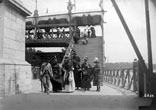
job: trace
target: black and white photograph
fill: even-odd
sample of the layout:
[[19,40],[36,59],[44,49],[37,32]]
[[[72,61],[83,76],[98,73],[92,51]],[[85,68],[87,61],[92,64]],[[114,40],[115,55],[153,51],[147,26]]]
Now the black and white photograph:
[[0,110],[156,110],[156,49],[156,0],[0,0]]

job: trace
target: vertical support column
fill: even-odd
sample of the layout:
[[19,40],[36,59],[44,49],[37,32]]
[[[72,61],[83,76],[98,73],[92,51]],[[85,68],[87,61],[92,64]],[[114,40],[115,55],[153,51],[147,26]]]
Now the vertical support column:
[[153,73],[153,67],[152,54],[151,39],[150,24],[149,9],[149,0],[145,0],[145,9],[146,19],[146,23],[147,37],[147,43],[148,57],[148,72],[150,73],[146,74],[149,76],[146,78],[150,78],[146,81],[150,81],[149,86],[148,84],[149,88],[149,94],[153,93],[152,92],[152,77],[151,77]]
[[[102,46],[102,50],[103,48],[102,53],[102,60],[103,58],[102,65],[102,71],[104,71],[105,65],[105,46],[104,33],[104,25],[102,21],[101,25],[102,35],[102,41],[103,39]],[[103,15],[102,14],[102,16],[103,16]]]
[[34,38],[37,39],[37,26],[38,20],[37,22],[38,18],[39,14],[38,16],[37,4],[37,0],[35,1],[36,3],[34,13],[34,23],[35,27],[34,34]]
[[120,87],[123,88],[124,86],[124,80],[125,74],[124,73],[124,69],[122,69],[121,72],[121,83],[120,81],[121,85]]
[[133,91],[136,92],[137,90],[137,71],[138,67],[137,69],[138,63],[136,59],[134,59],[133,66]]
[[105,13],[103,6],[103,0],[100,0],[99,7],[100,5],[101,11],[101,19],[102,17],[101,23],[102,37],[102,62],[101,67],[102,65],[101,71],[102,69],[102,76],[105,68],[105,58],[106,60],[105,55],[105,44],[104,31],[104,11]]
[[142,69],[141,66],[140,62],[138,60],[138,70],[137,68],[138,72],[138,96],[140,97],[144,97],[144,86],[145,88],[144,83],[144,74]]
[[69,0],[67,8],[69,17],[69,25],[70,23],[69,30],[69,36],[71,37],[72,32],[71,25],[71,16],[73,7],[73,3],[72,5],[71,0]]
[[31,65],[25,61],[25,22],[26,16],[30,15],[31,14],[19,1],[15,0],[3,0],[1,4],[0,2],[0,36],[0,97],[3,97],[13,95],[17,93],[23,92],[27,91],[31,89],[31,84],[32,76],[31,69]]

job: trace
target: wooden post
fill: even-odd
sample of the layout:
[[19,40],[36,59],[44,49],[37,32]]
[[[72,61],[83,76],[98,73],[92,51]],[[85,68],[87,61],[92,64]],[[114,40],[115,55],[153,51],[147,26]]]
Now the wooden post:
[[156,108],[156,86],[153,84],[156,84],[156,73],[153,73],[152,76],[152,82],[151,80],[152,84],[152,93],[154,96],[153,100],[152,101],[151,106]]
[[156,85],[155,87],[156,81],[156,72],[152,74],[152,82],[151,80],[152,84],[152,93],[155,97],[156,99]]
[[151,38],[150,24],[149,9],[149,5],[148,0],[145,0],[145,8],[146,22],[147,37],[147,43],[148,57],[148,72],[149,72],[146,76],[148,75],[147,79],[148,78],[147,80],[149,85],[148,86],[148,91],[150,95],[152,92],[152,80],[151,82],[152,78],[151,76],[153,73],[153,68],[152,53]]
[[140,62],[138,62],[138,95],[139,97],[143,97],[144,95],[144,76],[143,71],[141,67]]
[[104,11],[105,13],[103,5],[103,0],[101,0],[99,6],[100,4],[101,12],[101,18],[102,16],[101,24],[102,38],[103,36],[102,43],[102,49],[103,47],[102,54],[102,73],[104,71],[105,67],[105,59],[106,61],[105,54],[105,45],[104,32]]
[[133,90],[134,92],[137,91],[137,69],[138,63],[136,59],[135,59],[133,63]]
[[124,73],[124,69],[122,69],[121,74],[121,88],[125,87],[124,86],[124,77],[125,77]]

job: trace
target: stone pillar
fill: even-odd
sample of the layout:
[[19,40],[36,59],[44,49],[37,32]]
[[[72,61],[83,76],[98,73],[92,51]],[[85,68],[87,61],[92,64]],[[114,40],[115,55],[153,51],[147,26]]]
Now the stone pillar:
[[31,65],[26,62],[25,59],[25,24],[26,16],[27,16],[31,14],[22,4],[19,0],[3,0],[0,4],[0,51],[0,97],[3,97],[12,95],[30,90],[31,88],[32,73],[31,72]]

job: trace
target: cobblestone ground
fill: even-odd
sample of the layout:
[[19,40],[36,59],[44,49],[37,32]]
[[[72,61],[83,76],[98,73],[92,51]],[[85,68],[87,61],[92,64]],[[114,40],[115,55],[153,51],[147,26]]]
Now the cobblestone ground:
[[101,92],[95,92],[96,88],[94,87],[89,91],[84,91],[82,90],[76,91],[72,93],[52,93],[52,92],[48,95],[41,92],[40,91],[40,84],[38,80],[34,80],[33,83],[33,89],[30,91],[25,92],[27,93],[12,96],[10,97],[6,97],[5,99],[1,99],[1,106],[0,110],[138,110],[138,106],[146,106],[150,105],[152,99],[148,98],[138,98],[136,94],[126,90],[122,89],[118,89],[114,87],[104,84],[101,89]]

